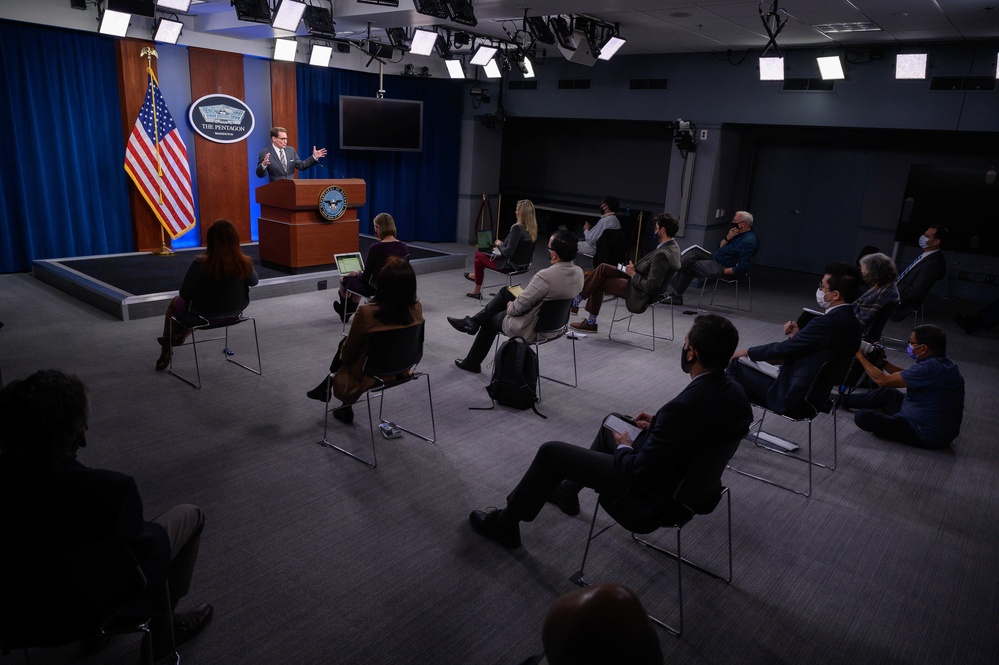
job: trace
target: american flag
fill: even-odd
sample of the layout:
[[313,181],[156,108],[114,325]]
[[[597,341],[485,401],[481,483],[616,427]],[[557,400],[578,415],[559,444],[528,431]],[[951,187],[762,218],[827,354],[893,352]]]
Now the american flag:
[[174,121],[168,110],[155,77],[150,70],[145,99],[127,143],[124,167],[139,190],[167,232],[175,239],[194,227],[195,219],[191,179],[187,151]]

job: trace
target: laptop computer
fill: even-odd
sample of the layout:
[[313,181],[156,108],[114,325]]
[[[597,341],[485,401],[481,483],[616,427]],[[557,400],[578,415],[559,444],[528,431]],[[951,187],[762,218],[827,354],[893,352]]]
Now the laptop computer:
[[490,230],[479,230],[477,233],[477,249],[487,253],[491,251],[493,246],[492,231]]
[[346,275],[350,273],[363,271],[363,260],[360,252],[354,252],[350,253],[335,254],[334,257],[338,272],[342,275]]

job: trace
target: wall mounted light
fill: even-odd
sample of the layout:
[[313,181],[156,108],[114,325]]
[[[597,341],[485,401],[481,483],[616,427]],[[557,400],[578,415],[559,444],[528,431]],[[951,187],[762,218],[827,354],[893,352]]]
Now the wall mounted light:
[[163,17],[157,19],[154,25],[154,40],[160,42],[172,44],[176,44],[182,32],[183,23],[178,20]]
[[845,79],[845,74],[843,69],[841,60],[839,56],[828,56],[824,57],[817,57],[816,60],[823,80],[840,80]]
[[333,49],[331,45],[313,44],[311,48],[309,64],[315,66],[324,67],[328,67],[331,59]]
[[131,18],[131,14],[109,9],[105,9],[100,18],[99,27],[100,34],[125,37]]
[[294,62],[296,58],[297,46],[297,41],[293,39],[275,39],[275,47],[274,60]]

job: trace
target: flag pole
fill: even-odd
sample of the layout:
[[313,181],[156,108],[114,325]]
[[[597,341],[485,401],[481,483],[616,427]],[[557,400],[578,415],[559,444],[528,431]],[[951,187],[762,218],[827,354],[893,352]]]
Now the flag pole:
[[[161,248],[149,252],[153,255],[160,256],[171,256],[176,253],[166,244],[165,232],[162,224],[160,224],[161,238]],[[153,75],[152,66],[152,58],[158,58],[158,53],[154,48],[146,46],[142,48],[140,52],[140,57],[145,57],[147,60],[147,73]],[[155,140],[158,152],[159,137],[156,135]],[[158,125],[154,120],[154,126]],[[154,113],[155,111],[155,103],[154,105]],[[159,195],[162,197],[162,193]]]

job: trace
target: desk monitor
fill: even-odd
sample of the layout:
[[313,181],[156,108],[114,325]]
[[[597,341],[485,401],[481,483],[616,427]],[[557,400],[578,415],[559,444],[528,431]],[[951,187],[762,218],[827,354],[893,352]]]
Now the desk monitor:
[[338,272],[342,275],[346,275],[353,272],[359,272],[363,271],[363,260],[360,252],[351,252],[353,253],[335,254],[334,257]]

